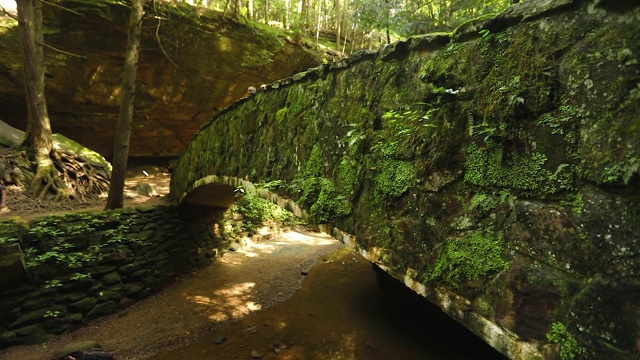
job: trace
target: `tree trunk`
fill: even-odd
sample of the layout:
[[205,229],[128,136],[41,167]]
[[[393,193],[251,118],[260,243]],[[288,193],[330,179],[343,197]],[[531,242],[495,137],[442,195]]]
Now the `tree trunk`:
[[16,0],[19,22],[19,34],[23,55],[23,69],[25,81],[25,86],[28,120],[24,139],[20,146],[26,149],[30,160],[36,164],[36,174],[30,186],[32,195],[40,199],[44,198],[51,190],[59,200],[68,199],[69,194],[66,185],[59,176],[59,174],[50,157],[53,147],[52,134],[44,90],[44,65],[42,23],[42,5],[41,1],[25,0]]
[[340,4],[340,0],[334,0],[334,5],[335,9],[334,13],[335,17],[335,25],[336,45],[336,51],[340,51],[341,26],[341,17]]
[[141,26],[143,15],[143,0],[133,0],[130,18],[127,47],[122,85],[119,119],[114,145],[114,153],[112,162],[113,168],[106,209],[113,209],[123,207],[124,187],[127,165],[131,130],[133,119],[133,107],[135,95],[135,83],[138,63]]
[[40,27],[36,14],[36,7],[41,7],[41,3],[37,1],[25,0],[17,0],[17,6],[19,19],[19,31],[23,54],[25,85],[25,91],[27,99],[28,122],[25,137],[22,146],[27,148],[30,156],[36,159],[40,153],[45,153],[47,158],[52,147],[51,130],[44,91],[44,83],[43,54],[42,45],[37,43],[42,38],[42,34],[37,34]]
[[319,41],[319,37],[320,31],[322,24],[322,9],[321,2],[318,2],[318,9],[317,14],[318,12],[317,25],[316,30],[315,39],[316,45]]
[[247,17],[252,20],[255,20],[254,13],[254,0],[248,0],[246,4],[247,10]]
[[264,0],[264,23],[267,24],[268,24],[269,19],[268,12],[269,6],[269,2],[268,0]]

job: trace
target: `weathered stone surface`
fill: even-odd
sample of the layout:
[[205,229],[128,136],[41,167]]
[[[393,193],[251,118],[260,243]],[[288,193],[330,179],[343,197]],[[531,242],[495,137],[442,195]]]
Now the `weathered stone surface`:
[[81,313],[85,313],[92,309],[97,303],[97,301],[95,298],[87,297],[77,302],[73,303],[69,305],[69,310],[72,311]]
[[40,322],[47,316],[50,314],[58,314],[55,316],[62,316],[66,315],[67,309],[65,306],[55,305],[48,308],[35,310],[24,313],[8,327],[14,329],[22,326]]
[[461,27],[449,42],[401,42],[357,61],[345,60],[329,65],[317,79],[304,74],[280,81],[268,90],[224,109],[202,128],[183,153],[171,178],[171,196],[177,200],[217,206],[216,199],[230,197],[239,185],[251,192],[254,183],[281,182],[276,194],[261,190],[257,193],[318,223],[333,223],[335,236],[360,250],[364,256],[431,301],[509,357],[516,359],[556,358],[561,353],[582,353],[581,359],[631,359],[639,357],[640,322],[634,314],[640,313],[640,121],[640,5],[617,1],[527,0],[494,19],[484,18]]
[[53,298],[47,297],[41,298],[43,297],[39,298],[30,299],[26,301],[22,304],[22,306],[24,310],[31,310],[38,309],[52,305],[54,302]]
[[[248,85],[258,86],[320,64],[321,58],[302,45],[291,44],[271,29],[223,18],[220,12],[208,11],[195,15],[195,10],[182,3],[181,13],[168,6],[157,4],[156,8],[163,14],[145,16],[141,41],[143,49],[138,67],[135,124],[131,139],[130,156],[160,157],[177,156],[195,132],[218,110],[244,95]],[[119,107],[119,91],[126,41],[126,32],[129,15],[128,9],[117,4],[103,5],[93,10],[90,3],[80,5],[70,1],[59,7],[44,6],[46,33],[44,42],[67,53],[45,51],[47,74],[46,93],[52,129],[111,158]],[[17,28],[13,26],[0,34],[0,118],[16,128],[24,129],[26,111]],[[80,15],[67,11],[63,7],[79,10]],[[162,26],[157,26],[157,17],[163,18]]]
[[16,331],[6,331],[1,333],[0,334],[0,347],[7,347],[18,343],[19,342],[19,338],[15,332]]
[[103,303],[99,303],[92,308],[86,315],[86,320],[90,320],[113,313],[116,309],[116,302],[112,301],[110,301]]
[[116,272],[111,272],[113,273],[106,274],[102,279],[102,283],[107,286],[117,285],[118,284],[122,283],[122,280],[120,275]]
[[98,293],[97,301],[100,303],[106,302],[108,301],[115,300],[115,301],[119,300],[122,296],[120,292],[108,290],[103,290]]
[[0,272],[3,276],[0,276],[0,286],[7,287],[8,285],[12,285],[28,279],[20,246],[18,243],[11,243],[7,244],[0,244]]
[[82,341],[70,343],[55,351],[54,354],[55,357],[58,358],[85,350],[90,349],[99,349],[103,347],[97,342],[95,341]]

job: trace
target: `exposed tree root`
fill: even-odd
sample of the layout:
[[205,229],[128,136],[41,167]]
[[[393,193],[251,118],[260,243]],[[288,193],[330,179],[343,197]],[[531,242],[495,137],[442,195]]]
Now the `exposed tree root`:
[[29,188],[31,195],[35,198],[41,200],[45,199],[61,202],[67,202],[73,199],[80,202],[98,198],[101,194],[108,192],[110,176],[110,171],[101,164],[91,163],[79,155],[68,151],[53,149],[48,157],[35,164],[28,159],[25,152],[5,152],[2,156],[0,167],[4,167],[2,172],[7,183]]

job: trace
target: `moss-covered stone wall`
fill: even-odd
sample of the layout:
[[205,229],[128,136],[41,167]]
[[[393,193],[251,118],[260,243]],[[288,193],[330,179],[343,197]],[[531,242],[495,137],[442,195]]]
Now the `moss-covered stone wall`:
[[181,206],[161,206],[92,213],[86,212],[41,218],[29,222],[17,220],[0,222],[0,330],[0,348],[23,343],[41,343],[51,335],[75,329],[91,320],[116,312],[151,294],[174,279],[176,275],[208,264],[228,242],[222,238],[222,213],[201,208]]
[[327,64],[272,84],[265,90],[222,111],[191,140],[172,176],[171,193],[178,200],[195,189],[206,178],[232,177],[265,184],[280,195],[298,201],[316,222],[330,222],[349,235],[336,230],[336,235],[433,302],[500,351],[514,359],[634,359],[640,354],[640,164],[640,8],[634,1],[528,1],[512,6],[500,15],[469,22],[452,33],[418,36],[386,47],[377,52],[361,52],[339,62]]

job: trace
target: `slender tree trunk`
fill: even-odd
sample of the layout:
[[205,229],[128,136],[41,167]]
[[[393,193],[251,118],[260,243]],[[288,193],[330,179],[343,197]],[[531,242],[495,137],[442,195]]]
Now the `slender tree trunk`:
[[135,83],[138,63],[141,26],[143,15],[143,0],[133,0],[129,25],[128,38],[122,85],[119,119],[114,145],[114,153],[112,162],[113,168],[111,181],[106,209],[123,208],[124,187],[128,158],[131,130],[133,119],[133,107],[135,95]]
[[269,6],[269,2],[268,0],[264,0],[264,23],[267,24],[268,24],[269,19],[268,12]]
[[340,51],[341,29],[341,17],[340,0],[334,0],[334,6],[335,24],[336,46],[336,51]]
[[301,0],[301,7],[300,16],[302,31],[305,34],[307,34],[309,21],[308,0]]
[[322,24],[322,9],[321,2],[318,2],[318,15],[317,24],[315,40],[316,38],[316,45],[319,41],[319,37],[320,31]]
[[355,49],[357,39],[357,35],[358,27],[356,23],[354,26],[352,37],[351,39],[350,50],[350,54],[354,54],[353,53]]
[[252,20],[255,20],[254,13],[254,0],[248,0],[246,4],[247,8],[247,17]]

